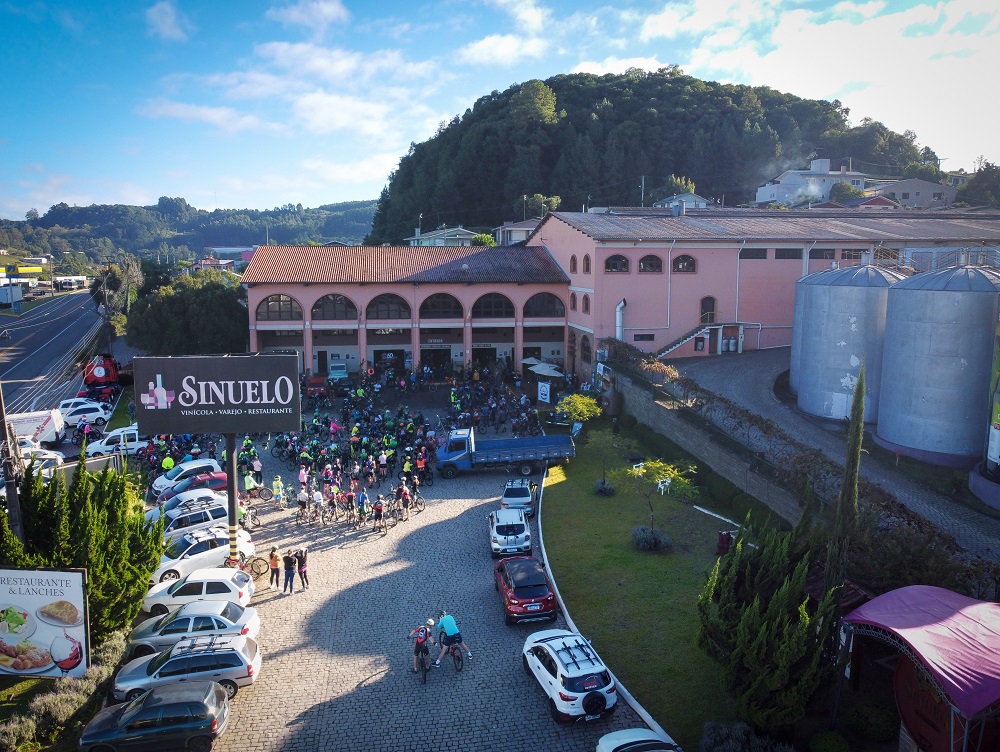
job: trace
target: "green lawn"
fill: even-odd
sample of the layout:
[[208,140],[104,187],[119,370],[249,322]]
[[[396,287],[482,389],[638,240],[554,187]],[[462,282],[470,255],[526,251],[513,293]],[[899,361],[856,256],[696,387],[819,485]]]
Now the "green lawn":
[[134,385],[124,386],[115,410],[106,427],[105,433],[117,428],[126,426],[130,424],[129,415],[127,407],[130,401],[134,399]]
[[[666,530],[675,543],[673,554],[652,554],[636,551],[631,543],[631,529],[650,520],[645,500],[620,494],[606,499],[593,494],[593,482],[601,476],[601,458],[586,438],[610,430],[606,422],[588,423],[584,439],[577,441],[577,455],[569,465],[552,467],[546,480],[541,519],[547,553],[559,590],[579,630],[589,637],[626,687],[658,722],[686,749],[697,750],[704,721],[729,721],[735,718],[733,702],[722,686],[720,668],[698,648],[696,600],[704,584],[706,571],[714,564],[718,529],[725,524],[667,496],[653,495],[656,524]],[[640,450],[653,455],[640,431],[630,437]],[[619,455],[609,459],[608,468],[627,466]]]

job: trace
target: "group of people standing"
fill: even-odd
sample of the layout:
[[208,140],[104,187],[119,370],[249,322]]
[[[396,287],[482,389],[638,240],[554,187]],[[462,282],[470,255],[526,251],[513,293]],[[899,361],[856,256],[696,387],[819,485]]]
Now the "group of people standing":
[[277,547],[272,547],[269,557],[270,575],[269,587],[277,587],[280,583],[280,572],[284,570],[283,594],[294,594],[295,576],[298,572],[300,583],[300,592],[309,589],[308,568],[308,552],[306,547],[302,547],[296,550],[289,548],[283,556],[279,555]]

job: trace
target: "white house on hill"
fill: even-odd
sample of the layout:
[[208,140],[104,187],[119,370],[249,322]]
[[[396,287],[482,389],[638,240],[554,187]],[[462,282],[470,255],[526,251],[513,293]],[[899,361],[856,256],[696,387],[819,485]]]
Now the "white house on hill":
[[864,188],[865,173],[849,171],[844,164],[836,171],[831,170],[831,159],[813,159],[808,170],[787,170],[757,189],[755,203],[760,206],[776,203],[794,206],[809,202],[820,202],[829,200],[831,187],[839,182],[845,182],[860,190]]

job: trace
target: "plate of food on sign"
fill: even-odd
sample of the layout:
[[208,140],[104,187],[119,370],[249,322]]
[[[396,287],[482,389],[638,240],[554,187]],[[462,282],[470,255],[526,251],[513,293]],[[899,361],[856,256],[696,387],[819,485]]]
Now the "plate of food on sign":
[[23,638],[17,641],[13,638],[8,637],[10,642],[0,638],[0,671],[16,674],[25,674],[40,673],[48,670],[54,665],[49,649],[41,645],[35,644],[31,639]]
[[18,606],[9,604],[0,604],[0,640],[10,643],[29,637],[35,632],[37,625],[34,617],[26,610]]
[[38,619],[48,624],[59,627],[69,627],[78,626],[83,623],[83,615],[79,608],[69,601],[61,600],[40,607],[35,611]]

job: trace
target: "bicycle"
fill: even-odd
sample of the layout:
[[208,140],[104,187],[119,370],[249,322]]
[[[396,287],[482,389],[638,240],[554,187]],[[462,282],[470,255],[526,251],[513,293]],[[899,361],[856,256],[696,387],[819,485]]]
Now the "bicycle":
[[418,512],[418,513],[424,511],[426,507],[423,497],[417,489],[411,493],[411,508]]
[[224,566],[228,568],[238,568],[249,575],[256,580],[264,574],[268,572],[270,567],[268,561],[262,557],[254,555],[249,560],[226,558]]
[[[418,670],[422,677],[422,683],[426,684],[427,680],[427,676],[430,671],[431,665],[431,660],[426,643],[425,642],[424,649],[419,654],[417,658]],[[416,639],[414,636],[407,639]]]
[[274,495],[273,490],[263,485],[255,487],[251,490],[246,492],[246,497],[249,499],[259,499],[264,501],[268,501],[272,499]]
[[[464,666],[464,655],[459,643],[455,643],[447,647],[451,656],[455,667],[456,672],[461,672]],[[441,630],[439,633],[439,642],[444,645],[444,641],[447,636],[445,631]]]

